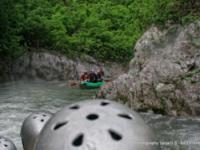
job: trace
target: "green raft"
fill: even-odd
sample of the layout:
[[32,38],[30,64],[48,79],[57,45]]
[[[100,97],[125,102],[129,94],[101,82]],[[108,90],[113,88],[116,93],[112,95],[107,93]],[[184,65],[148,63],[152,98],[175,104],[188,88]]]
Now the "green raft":
[[103,82],[95,82],[97,83],[84,81],[80,83],[80,86],[81,88],[90,89],[98,88],[104,85],[106,83],[102,81]]

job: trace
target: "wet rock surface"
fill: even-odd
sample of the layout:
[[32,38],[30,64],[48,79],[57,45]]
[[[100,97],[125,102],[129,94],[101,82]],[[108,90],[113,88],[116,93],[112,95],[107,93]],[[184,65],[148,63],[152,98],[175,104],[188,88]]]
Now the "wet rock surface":
[[136,110],[146,111],[151,110],[155,112],[171,115],[191,115],[195,116],[200,115],[200,44],[200,21],[195,22],[184,27],[178,26],[173,26],[166,30],[162,31],[155,27],[153,27],[146,32],[137,43],[135,47],[135,57],[131,60],[128,73],[120,76],[114,81],[104,86],[101,90],[99,94],[100,97],[108,98],[123,101]]

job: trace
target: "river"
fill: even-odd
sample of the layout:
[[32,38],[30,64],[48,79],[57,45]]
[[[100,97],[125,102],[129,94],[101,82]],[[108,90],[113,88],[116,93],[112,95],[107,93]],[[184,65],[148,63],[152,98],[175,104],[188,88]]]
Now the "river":
[[[55,82],[37,81],[13,81],[13,82],[0,83],[0,135],[7,137],[13,140],[19,150],[23,150],[20,137],[20,130],[24,119],[30,114],[34,112],[41,111],[48,111],[54,113],[65,105],[66,105],[74,101],[76,101],[93,98],[97,90],[84,90],[69,88],[67,86],[67,82],[53,81]],[[155,114],[151,113],[139,113],[144,119],[146,123],[154,129],[155,133],[160,141],[161,146],[162,150],[200,150],[200,118],[195,118],[187,117],[189,118],[179,117],[169,117]]]

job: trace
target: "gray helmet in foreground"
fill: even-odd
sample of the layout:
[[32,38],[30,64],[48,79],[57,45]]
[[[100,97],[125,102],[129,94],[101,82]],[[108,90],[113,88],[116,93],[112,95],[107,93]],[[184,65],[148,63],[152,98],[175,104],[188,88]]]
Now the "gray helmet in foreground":
[[86,101],[78,102],[65,107],[65,108],[58,112],[51,118],[42,131],[39,138],[34,150],[157,150],[159,149],[158,145],[153,145],[149,142],[155,142],[154,134],[139,116],[137,113],[122,105],[112,101],[104,100],[88,100]]
[[32,114],[27,117],[23,123],[21,130],[21,136],[24,149],[25,150],[33,150],[33,148],[35,144],[40,133],[44,126],[50,118],[52,115],[50,113],[44,112],[37,112],[39,113]]
[[7,138],[6,138],[2,136],[0,136],[0,150],[17,150],[16,147],[12,141]]

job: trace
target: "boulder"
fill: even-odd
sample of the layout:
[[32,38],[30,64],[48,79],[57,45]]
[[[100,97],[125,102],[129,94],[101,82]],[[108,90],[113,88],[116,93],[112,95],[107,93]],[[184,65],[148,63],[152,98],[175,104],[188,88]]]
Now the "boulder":
[[120,76],[116,80],[102,88],[99,94],[100,97],[124,101],[134,109],[140,111],[145,111],[152,110],[159,113],[171,115],[190,115],[195,116],[200,115],[200,44],[200,20],[183,27],[178,25],[174,25],[167,29],[161,30],[157,27],[150,28],[137,42],[134,49],[135,55],[133,59],[131,60],[128,73]]

